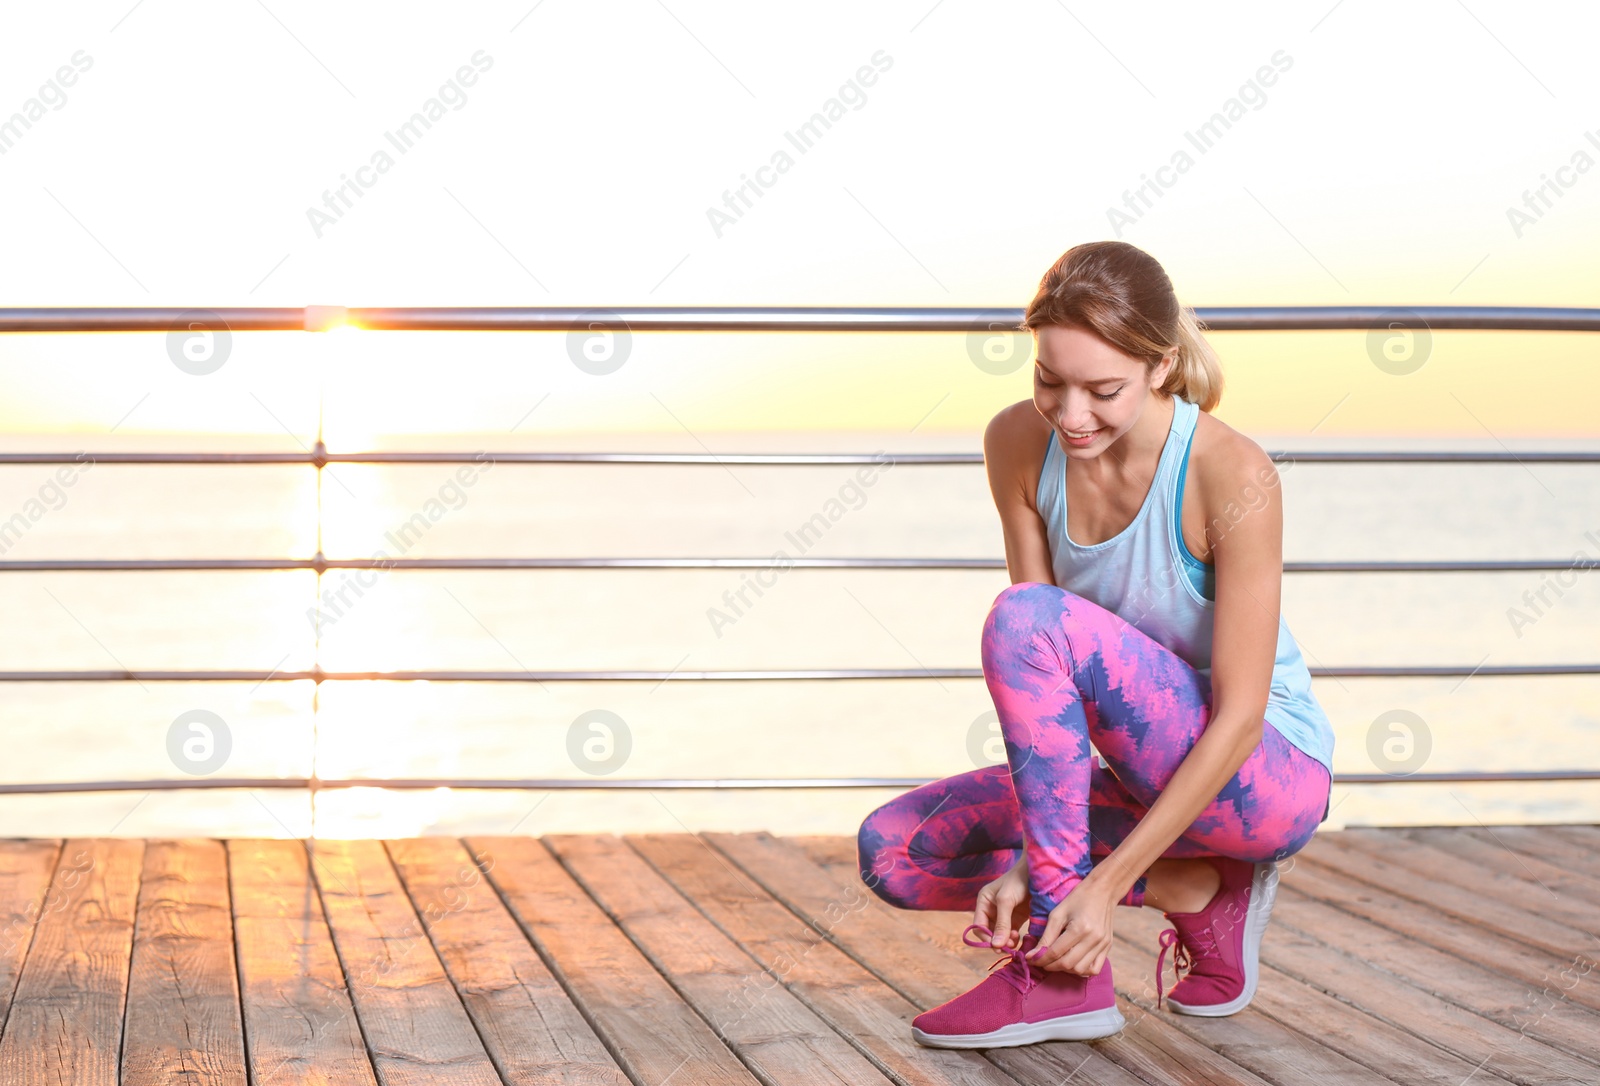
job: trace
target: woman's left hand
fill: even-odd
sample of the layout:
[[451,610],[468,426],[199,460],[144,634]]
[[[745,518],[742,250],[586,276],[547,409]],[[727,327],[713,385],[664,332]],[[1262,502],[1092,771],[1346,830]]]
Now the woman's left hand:
[[1091,881],[1084,881],[1075,886],[1067,897],[1049,913],[1046,926],[1029,960],[1034,967],[1054,971],[1064,971],[1086,975],[1099,975],[1112,944],[1112,913],[1117,901]]

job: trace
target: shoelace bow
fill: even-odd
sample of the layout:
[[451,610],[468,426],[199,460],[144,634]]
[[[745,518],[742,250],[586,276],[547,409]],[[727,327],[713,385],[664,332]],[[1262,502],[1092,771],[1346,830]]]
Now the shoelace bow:
[[[1156,965],[1156,974],[1159,1010],[1163,1005],[1163,986],[1164,962],[1167,950],[1177,947],[1173,959],[1175,979],[1175,985],[1194,968],[1198,961],[1220,956],[1211,926],[1190,932],[1189,940],[1185,941],[1176,928],[1167,928],[1159,934],[1160,949]],[[1190,942],[1194,945],[1191,951]]]
[[[1032,975],[1030,961],[1025,955],[1030,949],[1020,943],[1016,948],[1008,947],[999,949],[1000,956],[990,966],[991,975],[995,974],[997,966],[1005,966],[998,971],[999,975],[1024,995],[1039,983]],[[983,925],[971,924],[963,932],[963,943],[973,947],[990,947],[995,932]],[[981,933],[981,940],[975,943],[967,936],[974,931]]]

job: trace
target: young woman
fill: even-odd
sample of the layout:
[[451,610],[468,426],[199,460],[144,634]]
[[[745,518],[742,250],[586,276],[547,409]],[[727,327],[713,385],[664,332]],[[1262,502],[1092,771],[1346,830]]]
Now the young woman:
[[984,433],[985,468],[1002,523],[1010,585],[995,599],[982,631],[982,662],[1008,761],[915,788],[868,815],[857,837],[861,878],[883,899],[901,908],[975,910],[963,940],[1002,951],[989,976],[969,991],[915,1018],[913,1037],[927,1046],[981,1048],[1107,1036],[1120,1030],[1110,959],[1114,905],[1157,907],[1168,919],[1156,965],[1159,1007],[1165,951],[1175,945],[1183,975],[1165,1003],[1184,1014],[1228,1016],[1251,1002],[1257,982],[1259,941],[1270,915],[1279,861],[1305,846],[1329,811],[1333,735],[1296,642],[1280,617],[1282,506],[1275,465],[1256,443],[1209,415],[1222,393],[1221,367],[1158,262],[1132,245],[1107,240],[1073,247],[1046,273],[1022,323],[1036,337],[1032,398],[999,411]]

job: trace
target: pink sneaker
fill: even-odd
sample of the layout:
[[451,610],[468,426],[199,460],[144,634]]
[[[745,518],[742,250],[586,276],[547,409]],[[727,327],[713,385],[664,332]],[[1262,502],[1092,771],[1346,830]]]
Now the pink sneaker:
[[1217,1017],[1231,1015],[1248,1005],[1256,990],[1259,975],[1258,948],[1271,913],[1278,879],[1276,862],[1254,863],[1223,857],[1207,857],[1220,872],[1223,884],[1205,909],[1187,913],[1163,913],[1174,926],[1161,932],[1157,969],[1158,1009],[1162,1003],[1162,973],[1166,951],[1176,945],[1175,968],[1185,973],[1166,998],[1167,1004],[1182,1014]]
[[[1117,1008],[1109,955],[1097,976],[1083,976],[1059,970],[1036,969],[1024,955],[1036,946],[1038,936],[1025,934],[1020,947],[1004,949],[993,965],[1003,965],[967,992],[913,1018],[913,1039],[924,1046],[954,1048],[986,1048],[1016,1046],[1051,1040],[1088,1040],[1116,1034],[1126,1022]],[[994,933],[986,926],[974,924],[963,930],[963,941],[971,947],[989,946]],[[978,943],[967,937],[974,930],[982,936]]]

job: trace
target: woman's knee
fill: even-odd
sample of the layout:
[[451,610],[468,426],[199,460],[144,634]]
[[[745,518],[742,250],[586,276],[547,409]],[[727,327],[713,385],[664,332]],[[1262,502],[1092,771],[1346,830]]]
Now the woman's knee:
[[1001,592],[987,615],[981,639],[981,658],[986,677],[1002,677],[1018,662],[1049,671],[1075,670],[1100,651],[1112,635],[1111,622],[1115,617],[1086,598],[1053,585],[1020,581]]
[[897,833],[887,832],[885,823],[892,822],[892,818],[884,817],[886,805],[872,812],[863,822],[857,833],[857,869],[862,882],[881,899],[897,907],[909,909],[910,905],[892,886],[890,876],[906,862],[907,844]]
[[930,903],[950,894],[947,883],[968,878],[972,857],[1020,846],[1022,835],[1010,769],[1005,763],[982,767],[922,785],[887,801],[865,817],[857,833],[857,870],[863,882],[881,899],[899,908],[923,909],[940,907]]
[[1065,597],[1077,598],[1071,593],[1056,586],[1039,582],[1016,582],[1002,590],[991,605],[990,614],[1008,618],[1013,622],[1030,618],[1039,622],[1048,616],[1058,614]]
[[1054,585],[1037,582],[1018,582],[1007,587],[998,594],[991,606],[986,621],[986,635],[990,629],[1024,635],[1039,631],[1057,632],[1066,626],[1092,626],[1103,610],[1091,600]]
[[1055,586],[1036,582],[1018,582],[1005,589],[997,596],[986,617],[981,640],[985,661],[991,660],[996,654],[1015,653],[1033,644],[1039,635],[1059,631],[1064,617],[1076,597]]

